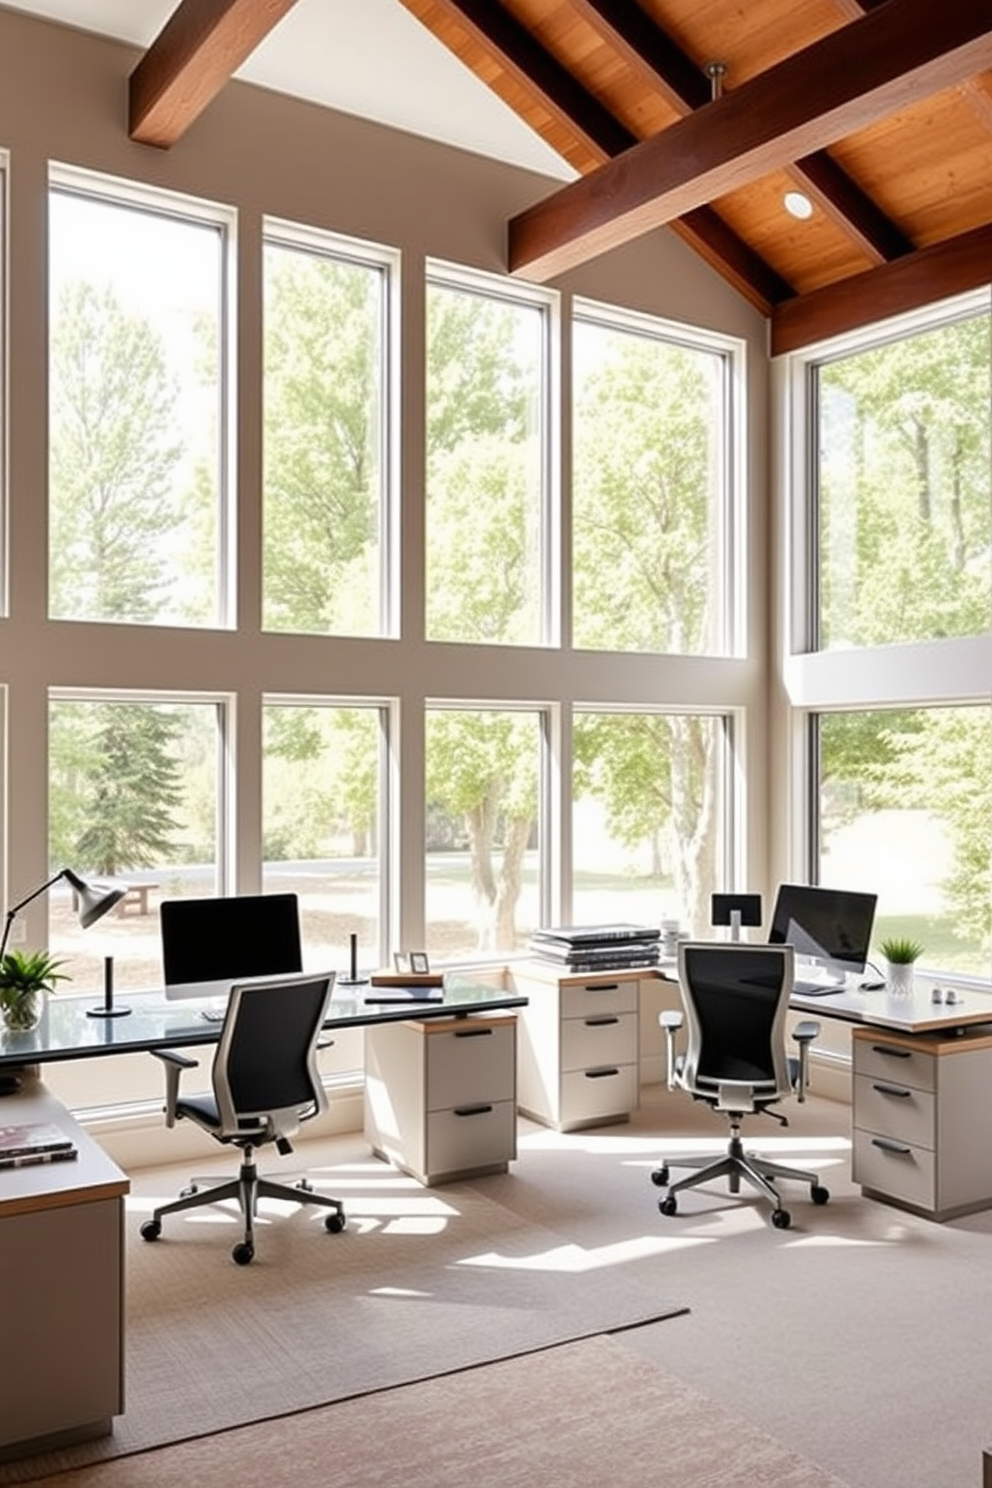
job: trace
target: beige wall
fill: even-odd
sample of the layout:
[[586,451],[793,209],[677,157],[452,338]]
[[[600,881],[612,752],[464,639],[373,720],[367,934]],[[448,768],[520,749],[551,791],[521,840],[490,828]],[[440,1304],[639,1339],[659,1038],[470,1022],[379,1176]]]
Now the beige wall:
[[[126,79],[139,54],[119,44],[0,9],[0,147],[9,152],[9,614],[0,620],[0,682],[8,685],[8,881],[12,898],[40,882],[46,872],[46,689],[50,684],[222,691],[237,696],[238,804],[243,829],[237,845],[236,888],[248,892],[259,886],[260,699],[265,690],[397,698],[402,722],[420,717],[424,697],[477,698],[480,670],[478,648],[430,647],[422,638],[423,273],[425,256],[502,273],[507,219],[560,184],[526,171],[244,84],[232,83],[170,152],[129,143],[126,133]],[[45,194],[49,159],[232,205],[238,211],[238,625],[235,633],[57,624],[46,619]],[[402,250],[402,636],[398,642],[262,635],[260,628],[260,235],[263,214],[314,225]],[[488,648],[484,660],[489,697],[727,707],[744,714],[749,812],[745,884],[766,889],[767,741],[765,710],[768,641],[766,325],[760,316],[672,234],[663,229],[560,280],[565,320],[572,292],[730,334],[746,342],[748,395],[746,429],[750,593],[748,657],[738,660],[632,657],[576,658],[562,650]],[[403,811],[402,872],[415,887],[422,869],[417,809]],[[44,933],[44,900],[33,906],[27,934],[35,943]],[[413,781],[419,764],[415,736],[402,742]],[[404,943],[417,944],[417,910],[406,911]]]

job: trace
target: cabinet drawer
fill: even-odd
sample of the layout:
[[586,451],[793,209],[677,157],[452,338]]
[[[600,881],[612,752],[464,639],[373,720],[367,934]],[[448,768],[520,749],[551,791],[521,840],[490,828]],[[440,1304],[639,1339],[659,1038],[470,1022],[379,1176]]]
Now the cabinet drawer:
[[516,1157],[516,1116],[514,1100],[490,1103],[476,1100],[446,1111],[433,1111],[428,1114],[426,1132],[426,1177],[430,1180],[488,1168],[503,1167]]
[[855,1129],[853,1136],[852,1179],[860,1186],[922,1209],[932,1211],[936,1206],[934,1152],[882,1135]]
[[864,1075],[914,1087],[921,1090],[935,1091],[936,1060],[932,1053],[908,1049],[903,1045],[888,1042],[883,1036],[863,1038],[856,1035],[853,1041],[853,1070],[855,1075]]
[[635,1064],[607,1066],[563,1073],[561,1079],[560,1126],[564,1129],[584,1124],[600,1123],[611,1118],[625,1119],[637,1104],[637,1072]]
[[586,1018],[572,1018],[562,1023],[561,1032],[561,1066],[563,1071],[583,1070],[610,1065],[625,1065],[635,1062],[637,1055],[637,1021],[635,1012],[621,1013],[610,1010],[591,1013]]
[[560,1016],[564,1019],[591,1017],[608,1013],[618,1014],[636,1012],[638,1005],[638,983],[635,979],[563,985],[560,990]]
[[509,1021],[497,1026],[467,1019],[457,1027],[440,1032],[431,1031],[426,1036],[427,1084],[427,1107],[431,1110],[439,1110],[471,1103],[513,1101],[515,1097],[515,1064],[516,1042],[515,1025]]
[[935,1097],[931,1092],[914,1088],[891,1076],[872,1078],[860,1074],[855,1076],[853,1088],[853,1123],[855,1127],[932,1150],[935,1146]]

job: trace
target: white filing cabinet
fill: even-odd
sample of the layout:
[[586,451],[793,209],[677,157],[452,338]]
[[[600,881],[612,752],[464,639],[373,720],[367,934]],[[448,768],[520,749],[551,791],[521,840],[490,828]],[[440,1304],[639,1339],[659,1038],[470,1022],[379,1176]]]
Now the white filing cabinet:
[[425,1184],[504,1171],[516,1156],[516,1063],[515,1018],[512,1014],[482,1014],[463,1017],[385,1023],[365,1030],[365,1135],[376,1154],[386,1158]]
[[513,988],[529,998],[518,1019],[518,1109],[524,1114],[561,1132],[624,1120],[639,1103],[639,980],[644,973],[626,971],[580,976],[529,963],[512,969]]
[[859,1028],[852,1033],[852,1107],[853,1139],[852,1176],[868,1197],[883,1199],[940,1221],[992,1206],[992,1145],[985,1139],[992,1126],[992,1037],[987,1032],[907,1035],[879,1029]]

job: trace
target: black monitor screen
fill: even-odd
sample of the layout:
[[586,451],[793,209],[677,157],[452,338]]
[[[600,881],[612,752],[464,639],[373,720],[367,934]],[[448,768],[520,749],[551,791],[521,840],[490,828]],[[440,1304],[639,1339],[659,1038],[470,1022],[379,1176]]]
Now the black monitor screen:
[[302,972],[302,956],[297,895],[292,893],[168,900],[159,905],[164,979],[167,986]]
[[771,943],[792,944],[797,956],[828,962],[842,972],[859,972],[863,970],[868,955],[877,898],[874,894],[839,890],[803,885],[783,885],[779,887],[768,938]]

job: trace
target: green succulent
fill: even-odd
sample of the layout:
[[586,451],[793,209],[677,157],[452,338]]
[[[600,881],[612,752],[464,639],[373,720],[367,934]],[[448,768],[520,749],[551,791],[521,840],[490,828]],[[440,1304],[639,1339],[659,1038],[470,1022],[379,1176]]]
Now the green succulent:
[[52,990],[56,982],[70,979],[68,975],[58,970],[65,962],[54,957],[47,951],[15,951],[5,953],[0,964],[0,1008],[5,1010],[17,1004],[25,994],[45,989]]
[[919,942],[909,937],[894,937],[883,940],[880,944],[880,952],[889,964],[900,965],[913,964],[923,952],[924,946]]

